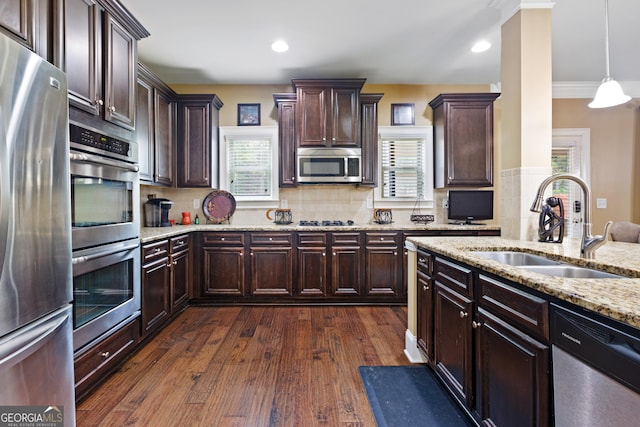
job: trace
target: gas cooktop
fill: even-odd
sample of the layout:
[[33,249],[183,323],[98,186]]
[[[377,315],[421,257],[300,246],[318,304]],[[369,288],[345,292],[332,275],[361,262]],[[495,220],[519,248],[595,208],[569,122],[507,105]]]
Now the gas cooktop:
[[350,226],[354,225],[354,221],[350,220],[346,221],[336,220],[299,220],[299,226]]

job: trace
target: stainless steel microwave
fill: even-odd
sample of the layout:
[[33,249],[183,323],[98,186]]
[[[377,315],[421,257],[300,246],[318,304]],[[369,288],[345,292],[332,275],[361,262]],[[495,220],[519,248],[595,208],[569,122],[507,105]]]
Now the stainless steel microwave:
[[362,171],[361,148],[298,148],[297,153],[297,179],[298,183],[357,183],[361,182]]

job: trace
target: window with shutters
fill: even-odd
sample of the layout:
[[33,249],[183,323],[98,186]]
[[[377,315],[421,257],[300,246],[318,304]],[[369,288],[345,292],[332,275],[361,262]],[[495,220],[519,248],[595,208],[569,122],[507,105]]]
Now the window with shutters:
[[220,153],[220,177],[221,187],[233,194],[237,201],[273,201],[278,199],[277,172],[278,168],[277,149],[277,127],[220,127],[221,148]]
[[390,202],[413,204],[418,200],[425,202],[423,206],[428,207],[433,201],[433,164],[432,127],[395,127],[379,127],[379,162],[380,184],[376,196],[376,200]]

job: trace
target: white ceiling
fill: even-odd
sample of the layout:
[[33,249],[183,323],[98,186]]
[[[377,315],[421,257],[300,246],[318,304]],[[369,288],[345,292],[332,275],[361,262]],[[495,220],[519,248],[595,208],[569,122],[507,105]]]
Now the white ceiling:
[[[510,3],[517,7],[521,1],[507,0],[324,0],[221,1],[201,0],[120,0],[152,35],[139,43],[139,58],[169,84],[289,84],[292,78],[363,77],[370,83],[405,84],[487,84],[500,82],[500,27],[503,21],[498,4],[505,10]],[[552,10],[553,82],[599,82],[605,75],[605,35],[604,0],[557,0]],[[640,0],[609,0],[611,75],[616,81],[640,82]],[[489,39],[493,45],[489,51],[478,55],[470,52],[471,45],[479,38]],[[270,50],[271,43],[280,37],[290,44],[289,52],[279,54]]]

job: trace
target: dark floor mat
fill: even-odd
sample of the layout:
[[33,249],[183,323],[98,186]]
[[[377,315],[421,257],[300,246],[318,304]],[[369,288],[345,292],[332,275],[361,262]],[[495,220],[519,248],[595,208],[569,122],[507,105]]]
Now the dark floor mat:
[[431,369],[423,365],[415,366],[360,366],[359,371],[378,427],[426,426],[431,427],[468,427],[473,425],[452,400],[444,388],[435,377]]

